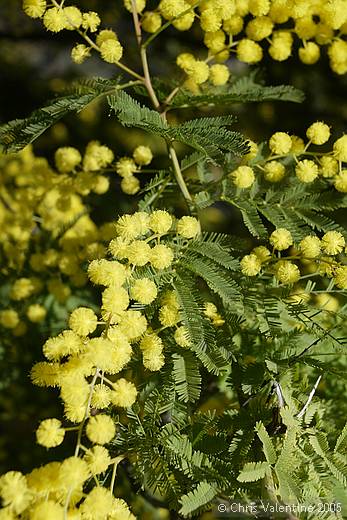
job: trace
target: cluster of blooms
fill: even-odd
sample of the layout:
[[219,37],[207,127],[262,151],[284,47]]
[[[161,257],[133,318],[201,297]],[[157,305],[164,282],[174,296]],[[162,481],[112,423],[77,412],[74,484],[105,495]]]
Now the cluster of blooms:
[[[326,46],[332,70],[338,74],[345,74],[347,70],[347,0],[332,0],[328,3],[322,1],[292,0],[160,0],[156,9],[146,12],[146,0],[136,0],[134,4],[141,17],[141,28],[152,35],[162,28],[163,22],[172,24],[179,31],[188,31],[197,19],[204,34],[204,44],[209,51],[206,60],[195,58],[191,53],[182,53],[177,58],[177,64],[187,75],[185,86],[194,92],[199,92],[199,86],[209,81],[216,86],[224,85],[228,81],[230,74],[228,66],[224,64],[230,57],[230,52],[235,52],[237,59],[248,64],[255,64],[262,60],[264,43],[268,45],[268,52],[272,59],[279,61],[287,60],[292,54],[296,36],[301,42],[298,52],[299,59],[305,64],[312,65],[320,59],[320,46]],[[96,12],[81,12],[77,6],[64,6],[62,2],[52,1],[53,7],[48,7],[46,0],[23,0],[23,7],[26,14],[34,18],[41,18],[46,29],[55,33],[65,30],[76,30],[85,41],[74,46],[71,53],[72,60],[79,65],[90,56],[93,49],[98,52],[103,60],[118,65],[123,55],[123,48],[115,32],[110,29],[99,30],[101,20]],[[124,0],[125,7],[129,12],[132,8],[132,0]],[[212,59],[215,63],[210,65]]]
[[[98,31],[101,21],[98,13],[91,11],[83,13],[77,6],[64,6],[64,2],[59,2],[55,0],[51,2],[52,6],[48,6],[47,0],[23,0],[23,8],[25,13],[32,18],[42,18],[44,27],[50,32],[57,33],[63,30],[76,31],[84,38],[86,44],[76,44],[73,48],[71,54],[73,61],[80,64],[91,55],[92,48],[96,50],[104,61],[116,64],[121,60],[123,53],[123,48],[115,32],[111,30],[102,30]],[[91,40],[91,36],[96,34],[95,41]]]
[[347,161],[347,135],[344,135],[335,141],[330,152],[317,152],[311,150],[310,145],[320,146],[327,143],[330,137],[330,127],[322,122],[316,122],[309,126],[306,133],[308,141],[305,143],[303,139],[295,135],[291,136],[284,132],[277,132],[272,135],[268,143],[269,154],[264,158],[258,152],[258,145],[251,141],[250,146],[251,150],[244,158],[242,164],[230,174],[232,181],[237,188],[246,189],[251,188],[256,179],[255,168],[261,171],[264,180],[271,183],[277,183],[293,172],[299,182],[307,184],[312,182],[319,178],[324,178],[329,185],[333,185],[336,190],[343,193],[347,193],[347,169],[343,168]]
[[[69,519],[104,520],[130,520],[134,518],[124,501],[114,498],[112,491],[103,487],[104,477],[98,480],[112,464],[116,466],[123,456],[119,454],[113,459],[106,446],[117,436],[116,423],[112,415],[113,408],[125,408],[133,405],[137,397],[136,385],[120,375],[132,358],[133,349],[138,349],[142,356],[144,368],[150,371],[158,371],[165,363],[164,344],[158,332],[168,327],[175,328],[173,332],[177,345],[183,348],[191,346],[188,331],[180,322],[180,307],[175,291],[161,291],[153,279],[170,270],[175,260],[175,250],[166,242],[169,234],[192,240],[201,232],[199,222],[193,217],[185,216],[176,221],[166,211],[158,210],[150,214],[142,212],[121,216],[113,228],[115,232],[108,246],[111,259],[102,258],[94,259],[88,265],[88,277],[92,283],[103,287],[99,317],[91,308],[78,307],[69,315],[69,327],[57,336],[48,339],[43,346],[44,361],[36,363],[31,372],[32,383],[44,387],[58,387],[64,406],[64,418],[77,426],[64,427],[61,421],[55,418],[43,420],[36,431],[37,442],[48,449],[61,445],[67,431],[77,430],[78,437],[75,455],[60,462],[53,462],[34,470],[27,476],[11,471],[0,478],[0,494],[4,508],[1,513],[4,518],[29,518],[33,520],[53,519],[62,520],[64,511]],[[149,326],[145,314],[147,305],[152,303],[159,298],[158,321],[160,325],[158,331]],[[205,310],[213,321],[221,319],[212,303]],[[89,491],[92,479],[99,484]]]
[[140,171],[141,166],[147,166],[151,163],[153,156],[151,149],[147,146],[140,145],[133,151],[133,157],[123,157],[118,160],[116,164],[116,172],[122,179],[121,184],[121,188],[123,192],[129,195],[135,195],[140,189],[140,181],[134,174]]
[[[55,154],[55,171],[44,158],[34,156],[31,146],[14,156],[0,158],[0,164],[3,174],[0,205],[0,219],[2,224],[0,234],[2,252],[6,259],[3,274],[8,277],[15,272],[15,278],[7,291],[11,306],[0,311],[0,325],[6,328],[16,336],[24,335],[27,329],[26,320],[32,323],[42,322],[46,315],[46,308],[38,302],[45,289],[60,303],[64,303],[71,293],[70,286],[81,287],[87,283],[87,277],[83,267],[86,262],[103,257],[106,251],[104,243],[113,235],[113,224],[109,223],[97,227],[88,215],[88,211],[82,200],[92,192],[102,196],[109,188],[109,178],[100,172],[111,164],[115,156],[111,149],[93,140],[87,146],[83,157],[77,149],[70,147],[59,148]],[[124,192],[134,194],[139,188],[139,182],[132,172],[140,170],[141,165],[148,164],[152,158],[152,153],[149,147],[139,146],[134,150],[134,159],[123,158],[116,162],[114,169],[123,177],[121,185]],[[34,275],[18,277],[18,272],[30,272]]]
[[[300,263],[307,273],[314,275],[318,274],[333,279],[338,289],[347,289],[347,266],[341,255],[346,255],[347,251],[344,235],[337,231],[329,231],[320,238],[315,235],[308,235],[294,246],[294,241],[290,231],[284,228],[277,228],[270,236],[269,241],[273,251],[264,246],[258,246],[248,255],[244,256],[241,261],[241,272],[248,276],[255,276],[262,272],[272,274],[281,284],[288,285],[295,284],[300,280],[301,272],[297,263]],[[285,256],[281,258],[282,252],[287,252]]]
[[32,323],[38,323],[45,319],[46,309],[38,303],[45,289],[59,302],[64,303],[71,293],[70,286],[81,287],[88,281],[82,267],[85,262],[105,255],[105,248],[101,243],[109,238],[110,226],[106,224],[98,228],[89,216],[83,199],[92,192],[102,194],[109,189],[109,179],[98,172],[113,160],[112,151],[96,142],[91,142],[87,147],[83,158],[78,150],[68,147],[58,149],[55,155],[56,170],[51,167],[46,159],[34,155],[31,147],[27,147],[19,154],[0,158],[2,177],[0,208],[1,231],[0,235],[3,260],[2,275],[6,276],[7,297],[10,303],[9,307],[0,312],[0,325],[6,328],[15,335],[25,335],[27,326],[24,320],[28,319]]
[[[231,51],[235,50],[237,59],[248,64],[259,63],[263,57],[263,43],[267,44],[270,57],[277,61],[286,61],[292,54],[296,36],[301,42],[298,52],[299,59],[305,64],[312,65],[320,59],[320,46],[327,46],[331,69],[338,74],[347,73],[347,43],[345,39],[347,32],[347,12],[345,0],[333,0],[329,2],[294,0],[290,1],[278,0],[202,0],[198,2],[191,0],[161,0],[156,11],[143,13],[143,28],[150,32],[155,32],[161,27],[162,19],[169,20],[179,30],[189,30],[195,18],[199,20],[200,26],[204,34],[204,43],[208,49],[208,57],[206,61],[195,60],[189,63],[185,57],[179,56],[178,65],[183,68],[193,82],[197,70],[199,78],[198,84],[207,81],[209,75],[207,62],[213,59],[218,62],[224,62],[228,60]],[[223,77],[222,69],[212,66],[210,79],[214,82],[214,77]]]

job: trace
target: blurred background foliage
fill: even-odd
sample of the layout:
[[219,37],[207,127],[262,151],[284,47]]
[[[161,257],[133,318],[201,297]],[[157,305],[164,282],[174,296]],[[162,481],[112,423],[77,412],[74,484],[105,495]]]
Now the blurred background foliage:
[[[114,67],[103,62],[95,56],[82,65],[75,65],[70,59],[70,50],[76,42],[76,35],[67,31],[54,36],[44,30],[40,21],[32,20],[22,13],[20,0],[0,0],[0,123],[25,116],[62,91],[76,79],[95,76],[110,77],[114,74]],[[275,130],[287,131],[304,137],[307,126],[317,120],[323,120],[331,126],[333,137],[346,131],[347,117],[347,76],[337,76],[329,68],[327,59],[322,58],[317,64],[309,67],[293,59],[280,63],[267,59],[263,61],[259,71],[268,85],[291,84],[305,91],[306,99],[302,105],[266,102],[255,104],[233,105],[230,110],[238,116],[238,129],[248,137],[258,142],[267,139]],[[59,416],[57,399],[52,391],[43,391],[31,384],[28,374],[34,360],[41,360],[41,345],[47,337],[47,331],[38,328],[36,334],[26,335],[22,338],[2,337],[0,343],[1,392],[0,397],[0,423],[2,430],[0,445],[0,473],[12,469],[27,471],[40,462],[45,462],[48,456],[43,448],[35,445],[34,433],[40,418]],[[161,144],[137,132],[122,128],[110,117],[105,103],[95,102],[77,115],[70,116],[54,126],[35,143],[35,153],[51,161],[56,147],[71,145],[83,151],[89,140],[96,139],[109,146],[118,157],[130,153],[138,143],[151,145],[159,167],[165,160],[165,151]],[[205,52],[201,42],[202,36],[197,23],[192,31],[182,33],[169,29],[150,46],[151,69],[153,76],[180,77],[174,61],[178,53],[184,51]],[[84,10],[96,10],[101,14],[103,26],[116,31],[125,49],[125,62],[138,69],[137,49],[132,29],[132,20],[120,1],[80,0],[77,6]],[[101,199],[92,195],[88,201],[95,222],[104,222],[114,218],[118,214],[136,207],[136,198],[122,194],[118,179],[112,178],[109,193]],[[243,234],[242,226],[232,209],[220,203],[204,211],[203,220],[205,229],[222,231]],[[248,68],[231,57],[229,64],[232,74],[243,74]],[[64,306],[56,310],[55,318],[64,321],[68,309]],[[177,117],[189,117],[188,112],[180,112]],[[66,442],[61,450],[67,451],[71,448]],[[342,223],[346,217],[342,212],[338,218]],[[329,390],[333,397],[335,385]],[[148,8],[156,2],[148,1]],[[61,455],[58,449],[54,456]]]

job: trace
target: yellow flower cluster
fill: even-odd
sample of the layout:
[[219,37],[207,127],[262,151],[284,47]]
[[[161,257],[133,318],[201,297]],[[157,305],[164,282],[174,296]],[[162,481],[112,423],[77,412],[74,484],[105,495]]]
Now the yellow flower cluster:
[[122,179],[121,184],[121,188],[123,192],[129,195],[135,195],[140,189],[140,180],[133,174],[140,172],[142,166],[148,166],[152,162],[153,156],[151,149],[147,146],[139,145],[134,151],[132,157],[121,157],[116,163],[116,172]]
[[290,135],[284,132],[275,132],[268,141],[268,152],[258,153],[258,145],[250,140],[251,151],[242,159],[242,164],[230,173],[230,177],[237,188],[246,189],[251,188],[255,182],[256,178],[272,183],[278,183],[293,174],[300,183],[309,184],[318,179],[325,179],[326,184],[333,186],[338,192],[347,193],[347,170],[345,166],[347,162],[347,135],[343,135],[334,142],[330,151],[321,152],[315,147],[327,144],[330,138],[330,127],[323,122],[318,121],[308,127],[306,132],[307,142],[295,135]]
[[[44,0],[23,0],[23,9],[26,14],[33,18],[41,18],[44,26],[47,30],[56,33],[66,30],[73,31],[77,31],[86,43],[79,43],[74,46],[71,52],[71,56],[73,61],[78,64],[82,63],[90,56],[93,49],[97,51],[103,60],[109,63],[118,64],[122,57],[123,53],[123,48],[115,32],[111,30],[99,30],[101,20],[98,14],[94,11],[82,12],[77,6],[65,6],[64,3],[53,0],[50,5]],[[95,36],[94,41],[91,36]]]
[[[222,84],[228,80],[229,72],[227,67],[212,70],[216,66],[228,60],[231,52],[235,52],[240,61],[250,64],[259,63],[263,58],[265,46],[272,60],[285,61],[293,54],[294,48],[298,46],[298,57],[305,65],[312,65],[320,59],[321,47],[326,47],[332,70],[338,74],[345,74],[347,70],[347,12],[344,0],[333,0],[327,3],[320,0],[313,2],[273,0],[203,0],[196,6],[194,1],[178,0],[161,0],[156,10],[143,12],[143,29],[153,34],[161,28],[163,21],[170,21],[174,27],[182,31],[191,29],[195,19],[204,33],[204,43],[208,50],[208,58],[204,61],[195,60],[193,56],[179,55],[177,63],[188,75],[188,84],[200,85],[209,79],[214,85]],[[213,59],[218,63],[209,70],[208,62]],[[215,83],[215,73],[218,79]]]
[[[30,323],[39,323],[45,320],[47,310],[42,304],[44,292],[49,293],[60,303],[64,303],[71,294],[71,287],[83,287],[88,281],[84,267],[86,262],[104,257],[106,252],[105,242],[109,241],[114,233],[114,224],[106,223],[97,227],[90,217],[84,200],[91,192],[101,196],[108,191],[110,184],[109,177],[105,175],[105,169],[120,171],[122,159],[113,166],[114,154],[110,148],[95,141],[90,141],[83,155],[74,147],[61,147],[54,153],[54,167],[44,158],[35,156],[30,145],[18,154],[10,156],[0,156],[0,167],[2,174],[0,209],[0,249],[6,261],[7,292],[9,303],[3,303],[0,312],[0,325],[16,336],[24,336]],[[152,152],[147,146],[138,146],[134,151],[132,160],[137,171],[152,160]],[[132,182],[135,177],[126,173],[122,168],[123,182]],[[18,277],[17,273],[24,269],[34,273],[29,277]]]
[[[107,450],[99,445],[86,451],[84,458],[73,456],[61,462],[52,462],[34,470],[26,476],[16,471],[11,471],[0,477],[0,493],[4,506],[1,510],[1,518],[11,520],[22,518],[27,518],[33,520],[63,520],[64,518],[94,520],[135,520],[135,516],[130,511],[125,501],[114,497],[111,490],[97,486],[90,489],[89,484],[93,477],[105,471],[112,462]],[[86,491],[82,490],[84,486],[89,487]]]
[[[91,142],[87,147],[83,158],[77,149],[69,147],[59,148],[55,154],[55,168],[45,159],[35,156],[31,147],[26,148],[18,154],[0,158],[0,165],[2,176],[0,210],[1,232],[0,230],[1,253],[5,261],[2,272],[6,277],[6,301],[3,297],[2,308],[8,300],[7,308],[0,311],[0,325],[8,329],[15,335],[24,335],[29,323],[41,323],[46,318],[46,310],[42,303],[42,295],[47,292],[62,304],[71,295],[71,286],[80,287],[86,284],[87,278],[83,267],[86,261],[104,256],[105,250],[103,243],[108,237],[109,224],[102,225],[98,228],[89,216],[83,200],[92,192],[101,195],[109,189],[109,179],[100,172],[113,161],[113,151],[97,142]],[[24,271],[34,273],[27,277],[17,274]]]
[[[107,446],[117,435],[117,426],[111,410],[130,407],[136,402],[138,391],[135,383],[122,376],[135,350],[142,353],[144,369],[157,372],[165,364],[164,343],[160,336],[162,329],[175,327],[173,334],[178,347],[189,348],[191,341],[188,330],[181,324],[180,305],[175,291],[170,290],[160,294],[157,284],[153,280],[153,273],[170,269],[175,259],[175,250],[169,244],[168,235],[194,240],[201,231],[196,218],[186,216],[176,220],[164,210],[157,210],[150,213],[139,212],[121,216],[113,226],[113,237],[108,246],[110,258],[94,258],[88,264],[87,275],[92,283],[103,287],[99,312],[88,307],[78,307],[70,313],[67,329],[46,341],[42,347],[45,360],[34,364],[31,373],[32,382],[38,386],[58,388],[64,407],[65,420],[75,425],[70,427],[57,418],[44,419],[39,425],[36,432],[37,443],[47,448],[54,448],[62,443],[68,431],[74,430],[78,433],[75,455],[60,462],[53,462],[34,470],[25,476],[17,472],[10,472],[0,477],[0,496],[9,518],[20,516],[36,520],[51,518],[63,519],[63,511],[67,512],[67,518],[130,520],[134,519],[125,502],[114,498],[112,490],[105,487],[103,474],[112,464],[117,465],[123,455],[112,458]],[[19,301],[32,293],[34,285],[32,280],[23,278],[17,281],[11,289],[13,297]],[[158,319],[161,327],[157,331],[148,326],[145,308],[158,298],[159,302]],[[213,303],[206,307],[206,314],[218,325],[222,322]],[[1,313],[1,322],[16,324],[16,317],[9,309]],[[40,306],[31,305],[30,314],[36,319],[42,318]],[[137,158],[146,156],[146,150],[137,149]],[[67,170],[67,161],[64,159],[62,169]],[[99,482],[95,488],[91,486],[93,481]]]
[[[202,0],[198,3],[191,0],[160,0],[157,6],[146,12],[146,0],[137,0],[134,4],[139,15],[142,29],[152,35],[162,30],[164,24],[172,24],[178,31],[187,31],[193,28],[194,23],[199,24],[204,35],[203,41],[208,51],[206,59],[199,59],[187,51],[177,56],[177,65],[187,74],[184,86],[193,92],[199,92],[199,87],[208,81],[215,86],[222,86],[228,82],[230,75],[229,67],[225,63],[233,52],[240,61],[249,64],[255,64],[263,59],[265,47],[273,60],[286,61],[298,46],[298,56],[301,62],[307,65],[313,65],[320,59],[321,47],[326,47],[332,70],[338,74],[345,74],[347,70],[347,12],[345,0],[332,0],[328,3],[320,0],[313,2],[274,0]],[[110,29],[98,30],[101,23],[99,15],[95,11],[83,12],[77,6],[67,6],[54,0],[50,6],[45,0],[23,0],[23,8],[28,17],[41,18],[46,30],[57,33],[63,30],[77,31],[84,41],[75,45],[71,52],[72,61],[80,65],[91,55],[92,50],[96,50],[104,61],[117,65],[126,70],[120,62],[123,55],[123,48],[116,33]],[[135,192],[137,184],[133,177],[123,181],[127,193]],[[131,12],[133,5],[130,0],[124,0],[124,7]]]
[[301,263],[304,269],[310,268],[308,273],[324,275],[333,279],[337,287],[341,289],[347,289],[347,250],[344,236],[338,231],[329,231],[320,238],[315,235],[309,235],[302,239],[288,255],[283,257],[279,260],[275,252],[284,253],[295,244],[290,231],[284,228],[278,228],[272,232],[269,238],[269,242],[272,247],[272,255],[269,249],[264,246],[258,246],[248,255],[244,256],[240,263],[241,271],[244,275],[252,277],[262,273],[273,274],[278,281],[286,286],[297,283],[302,275],[297,263]]

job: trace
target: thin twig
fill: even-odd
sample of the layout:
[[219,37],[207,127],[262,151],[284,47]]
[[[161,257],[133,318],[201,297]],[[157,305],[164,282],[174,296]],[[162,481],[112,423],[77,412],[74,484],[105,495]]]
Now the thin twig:
[[317,379],[315,384],[309,395],[309,396],[304,406],[300,412],[295,416],[298,418],[302,418],[312,400],[315,393],[322,377],[322,375],[320,375]]
[[[164,121],[166,121],[166,117],[165,110],[161,112],[161,106],[152,84],[149,68],[146,50],[146,46],[142,44],[142,36],[141,27],[137,10],[135,0],[131,0],[132,4],[132,12],[136,38],[140,49],[140,53],[144,75],[145,80],[144,83],[152,103],[155,109],[158,110]],[[183,177],[176,152],[172,142],[167,140],[167,145],[175,176],[177,182],[185,199],[190,203],[192,202],[192,197],[190,194]]]

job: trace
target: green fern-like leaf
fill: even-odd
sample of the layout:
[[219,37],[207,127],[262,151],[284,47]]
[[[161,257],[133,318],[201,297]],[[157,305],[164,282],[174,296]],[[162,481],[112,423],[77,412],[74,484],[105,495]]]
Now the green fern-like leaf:
[[217,493],[215,486],[213,484],[206,482],[200,482],[196,488],[192,491],[188,493],[180,498],[180,502],[182,506],[179,512],[184,516],[187,516],[192,513],[196,511],[210,503],[215,497]]
[[342,453],[347,451],[347,423],[346,423],[337,440],[336,443],[334,450],[336,452],[340,452]]
[[230,270],[236,270],[239,268],[239,264],[238,260],[232,257],[229,250],[222,246],[217,243],[212,242],[208,242],[194,241],[188,246],[187,251],[188,255],[190,251],[191,251],[200,255],[206,258],[209,258],[223,267]]
[[291,86],[285,85],[267,87],[255,81],[255,74],[253,73],[248,76],[236,80],[227,84],[216,92],[216,90],[212,93],[206,93],[198,95],[193,95],[187,91],[185,91],[175,97],[171,106],[180,107],[188,107],[209,105],[210,106],[224,106],[234,103],[257,102],[269,100],[280,101],[289,101],[299,103],[303,101],[304,97],[303,92]]
[[227,308],[235,304],[235,301],[240,301],[241,292],[236,282],[231,277],[228,271],[222,270],[217,264],[204,257],[193,256],[192,254],[185,259],[184,263],[185,267],[197,275],[204,279],[209,287],[222,298],[222,299]]
[[173,354],[173,373],[176,391],[180,399],[184,402],[193,402],[199,399],[201,387],[201,378],[196,359],[190,352],[186,352],[181,355],[177,354]]
[[19,151],[29,144],[33,142],[49,128],[68,114],[72,112],[79,112],[98,97],[107,95],[121,87],[119,78],[112,80],[104,80],[100,79],[91,80],[87,83],[75,84],[71,94],[60,96],[47,103],[44,107],[34,111],[29,117],[22,119],[17,119],[0,126],[0,144],[7,153]]
[[245,464],[237,479],[240,482],[255,482],[264,478],[267,472],[270,468],[268,462],[250,462]]
[[256,430],[257,434],[263,445],[263,447],[264,453],[268,463],[271,464],[275,464],[277,457],[276,452],[271,439],[269,435],[262,422],[261,421],[256,424]]

